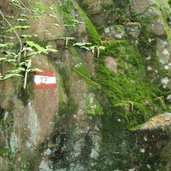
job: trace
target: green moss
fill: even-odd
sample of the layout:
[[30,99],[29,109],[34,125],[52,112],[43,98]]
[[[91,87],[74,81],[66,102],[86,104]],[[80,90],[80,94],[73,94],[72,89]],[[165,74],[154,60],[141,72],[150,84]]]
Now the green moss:
[[5,157],[3,156],[7,156],[10,152],[10,150],[5,148],[0,147],[0,156]]
[[[112,41],[103,44],[106,48],[106,50],[98,61],[98,65],[97,69],[98,73],[98,82],[101,86],[101,90],[103,95],[103,102],[106,113],[113,114],[117,116],[118,118],[122,118],[125,122],[128,127],[134,126],[144,122],[149,118],[156,114],[156,110],[159,111],[156,106],[157,106],[156,98],[160,93],[159,89],[154,85],[150,84],[147,80],[145,70],[143,66],[143,60],[141,56],[138,51],[125,40]],[[105,56],[112,56],[118,59],[118,73],[113,72],[106,67],[104,62]]]
[[71,82],[70,78],[71,68],[68,66],[63,66],[59,68],[59,72],[61,76],[62,80],[62,84],[63,82],[62,86],[64,89],[67,95],[69,95],[70,85],[71,87]]
[[77,49],[73,47],[69,47],[70,54],[71,54],[74,65],[74,67],[73,67],[75,71],[77,71],[83,75],[88,78],[91,78],[91,75],[88,69],[84,60],[83,61],[83,57]]
[[[83,10],[75,1],[71,0],[72,1],[68,1],[62,2],[63,3],[59,6],[59,10],[63,18],[65,25],[65,27],[70,34],[76,27],[79,22],[78,20],[81,20],[85,22],[86,27],[89,38],[89,41],[94,44],[99,45],[101,41],[100,37],[91,21],[90,20],[87,15]],[[81,16],[75,17],[77,16],[72,15],[73,11],[74,10]]]
[[101,41],[100,37],[91,21],[90,20],[85,12],[84,10],[83,12],[83,8],[82,10],[77,3],[73,1],[73,3],[75,7],[76,8],[83,19],[84,23],[85,21],[87,32],[89,37],[89,41],[94,44],[99,45]]
[[61,107],[59,111],[59,114],[62,115],[62,114],[73,115],[77,113],[78,107],[77,103],[75,101],[72,97],[70,97],[65,105],[61,105],[60,107]]
[[65,24],[65,26],[70,28],[71,29],[70,27],[73,27],[73,22],[74,18],[71,14],[71,10],[73,9],[73,6],[71,1],[65,1],[67,2],[62,2],[62,5],[59,6],[59,11],[61,14]]
[[86,114],[91,115],[89,116],[94,116],[103,115],[104,114],[102,108],[102,107],[98,100],[94,97],[89,97],[86,95],[85,94],[84,99],[85,103],[87,107],[86,110]]
[[59,129],[61,127],[65,127],[65,129],[68,125],[69,122],[70,124],[73,120],[73,117],[72,119],[73,115],[75,115],[76,114],[78,110],[78,106],[74,99],[72,99],[74,98],[70,96],[67,100],[67,102],[60,102],[59,106],[58,115],[55,120],[55,128]]

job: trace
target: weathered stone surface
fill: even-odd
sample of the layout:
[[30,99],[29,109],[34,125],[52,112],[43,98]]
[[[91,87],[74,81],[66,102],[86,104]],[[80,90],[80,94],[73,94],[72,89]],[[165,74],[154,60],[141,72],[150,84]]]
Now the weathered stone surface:
[[0,157],[0,171],[8,171],[9,170],[8,163],[9,161],[3,157]]
[[107,1],[99,0],[92,0],[94,1],[90,0],[83,0],[82,4],[83,2],[83,4],[88,6],[88,11],[89,9],[90,13],[94,14],[98,13],[102,13],[100,12],[103,11],[105,6],[109,6],[113,5],[113,1],[111,0],[105,0]]
[[[64,32],[64,25],[57,9],[58,5],[58,3],[54,0],[47,1],[45,0],[39,0],[40,5],[46,7],[44,12],[41,13],[43,14],[36,14],[36,17],[32,17],[32,14],[28,14],[28,18],[30,16],[29,22],[28,22],[31,27],[27,32],[31,34],[33,33],[37,35],[39,39],[39,40],[44,41],[54,40],[61,36]],[[37,8],[34,4],[38,1],[33,0],[35,1],[32,2],[33,5],[29,5],[28,7],[30,10],[34,10]]]
[[91,52],[87,52],[85,56],[85,60],[88,68],[93,76],[95,76],[96,71],[95,70],[94,56]]
[[136,15],[144,13],[152,3],[151,4],[151,0],[145,0],[141,1],[137,0],[131,0],[130,2],[131,12]]
[[166,34],[165,25],[162,15],[162,12],[158,10],[160,9],[154,7],[150,7],[142,16],[142,19],[146,20],[147,24],[149,20],[149,24],[145,25],[147,26],[147,32],[148,32],[155,35],[160,36],[164,35]]
[[171,125],[171,113],[163,113],[165,114],[158,115],[152,118],[148,121],[145,123],[141,125],[140,130],[153,130],[158,128],[162,129],[166,129],[167,127]]
[[[58,63],[59,67],[64,69],[62,71],[66,72],[68,78],[69,86],[67,91],[72,99],[73,107],[70,109],[75,111],[68,111],[69,115],[66,113],[61,113],[58,118],[58,122],[65,122],[60,126],[55,128],[60,132],[55,133],[55,141],[54,148],[52,148],[52,153],[56,154],[56,158],[54,161],[53,169],[58,171],[59,170],[71,170],[76,171],[87,170],[87,167],[91,167],[89,166],[85,167],[85,162],[89,160],[93,166],[93,161],[97,159],[99,154],[101,138],[100,134],[100,130],[98,128],[99,121],[97,120],[94,124],[91,115],[96,115],[97,109],[99,106],[95,94],[91,90],[85,78],[80,74],[76,72],[72,72],[72,65],[77,69],[83,68],[85,71],[88,67],[92,74],[95,71],[94,66],[94,61],[93,56],[90,52],[86,53],[80,53],[77,50],[77,57],[70,52],[73,52],[66,49],[64,51],[61,49],[63,52],[61,57]],[[54,141],[49,143],[53,146]],[[76,104],[76,108],[74,109],[74,104]],[[62,144],[59,146],[55,144]]]
[[123,26],[119,25],[113,25],[105,28],[101,38],[103,40],[118,39],[124,39],[126,35],[125,31]]
[[[169,141],[167,145],[165,145],[161,151],[161,154],[160,158],[161,156],[161,161],[165,162],[166,164],[164,168],[163,169],[163,170],[168,171],[170,171],[171,169],[171,161],[170,163],[171,159],[171,141]],[[169,140],[171,140],[170,138]]]
[[141,26],[140,23],[136,22],[127,22],[125,25],[126,32],[130,37],[131,38],[134,40],[138,40],[141,30]]
[[171,51],[171,47],[167,41],[166,40],[158,39],[157,40],[156,53],[160,60],[160,61],[163,65],[167,65],[169,63]]
[[[57,88],[53,89],[34,89],[34,99],[31,103],[32,105],[30,106],[35,112],[37,116],[33,116],[33,118],[37,119],[37,123],[35,123],[37,126],[37,128],[33,129],[32,127],[31,131],[36,130],[37,132],[36,138],[37,137],[39,142],[42,142],[51,132],[53,128],[53,121],[55,116],[55,112],[56,112],[58,108],[59,98],[59,92],[58,94],[59,88],[59,77],[57,77]],[[45,56],[39,56],[33,61],[33,65],[38,68],[39,68],[44,71],[44,70],[53,72],[55,76],[56,72],[55,69],[53,67],[48,61],[47,57]],[[34,123],[30,121],[29,123]],[[34,113],[33,111],[32,114]],[[40,59],[41,57],[41,61]]]
[[43,159],[40,163],[39,167],[39,171],[53,171],[50,167],[49,161],[45,159]]
[[106,67],[110,69],[112,71],[117,73],[118,69],[118,64],[117,59],[113,58],[114,57],[107,56],[106,58],[105,56],[105,61]]
[[[158,1],[146,0],[140,1],[136,0],[132,0],[130,5],[132,14],[140,21],[142,25],[145,25],[148,33],[153,34],[157,36],[161,36],[166,34],[166,30],[165,27],[166,27],[164,19],[167,16],[163,16],[162,11],[163,10],[167,10],[168,12],[170,8],[167,2],[165,1],[162,2],[162,3]],[[161,8],[162,10],[159,9]]]
[[91,15],[92,20],[96,25],[100,26],[109,24],[114,23],[115,19],[115,15],[116,16],[114,13],[110,12],[111,9],[112,11],[115,5],[113,1],[111,0],[105,0],[107,1],[99,0],[92,0],[94,1],[88,0],[79,0],[80,5],[85,7],[86,11]]

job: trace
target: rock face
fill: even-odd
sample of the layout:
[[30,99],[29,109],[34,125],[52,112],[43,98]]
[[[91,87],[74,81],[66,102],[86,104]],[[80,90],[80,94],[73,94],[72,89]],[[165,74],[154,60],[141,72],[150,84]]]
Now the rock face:
[[117,72],[118,67],[117,60],[111,57],[106,57],[105,59],[106,67],[113,71],[113,72]]
[[158,115],[152,118],[148,121],[142,125],[140,129],[143,130],[151,130],[160,128],[161,129],[165,129],[169,126],[171,125],[171,115],[170,113],[166,113],[164,114]]
[[[29,171],[86,171],[127,170],[132,171],[137,170],[171,170],[170,157],[170,136],[171,114],[163,111],[170,111],[171,99],[170,91],[171,85],[170,76],[171,68],[171,42],[170,38],[171,32],[170,23],[171,9],[167,1],[151,0],[134,0],[121,2],[120,0],[96,0],[92,1],[88,0],[68,0],[10,1],[0,2],[0,23],[1,27],[0,54],[0,170]],[[34,77],[36,72],[51,71],[56,81],[56,86],[50,89],[34,88]],[[141,124],[140,130],[133,132],[128,131]],[[45,86],[47,77],[40,82]],[[4,80],[7,75],[9,79]]]

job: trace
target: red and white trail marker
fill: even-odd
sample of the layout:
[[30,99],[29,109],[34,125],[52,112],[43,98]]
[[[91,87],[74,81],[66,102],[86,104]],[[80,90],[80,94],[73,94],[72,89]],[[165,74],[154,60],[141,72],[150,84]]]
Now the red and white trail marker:
[[53,72],[49,71],[44,71],[42,72],[36,72],[34,76],[34,88],[39,89],[51,89],[56,88],[56,77],[55,77]]

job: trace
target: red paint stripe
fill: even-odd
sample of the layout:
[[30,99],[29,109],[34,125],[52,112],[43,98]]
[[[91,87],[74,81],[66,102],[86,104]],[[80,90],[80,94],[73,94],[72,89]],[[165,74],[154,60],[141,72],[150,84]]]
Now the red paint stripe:
[[53,72],[49,71],[44,71],[42,72],[35,72],[35,75],[50,76],[54,76]]
[[56,84],[34,84],[34,88],[37,89],[51,89],[56,88]]

